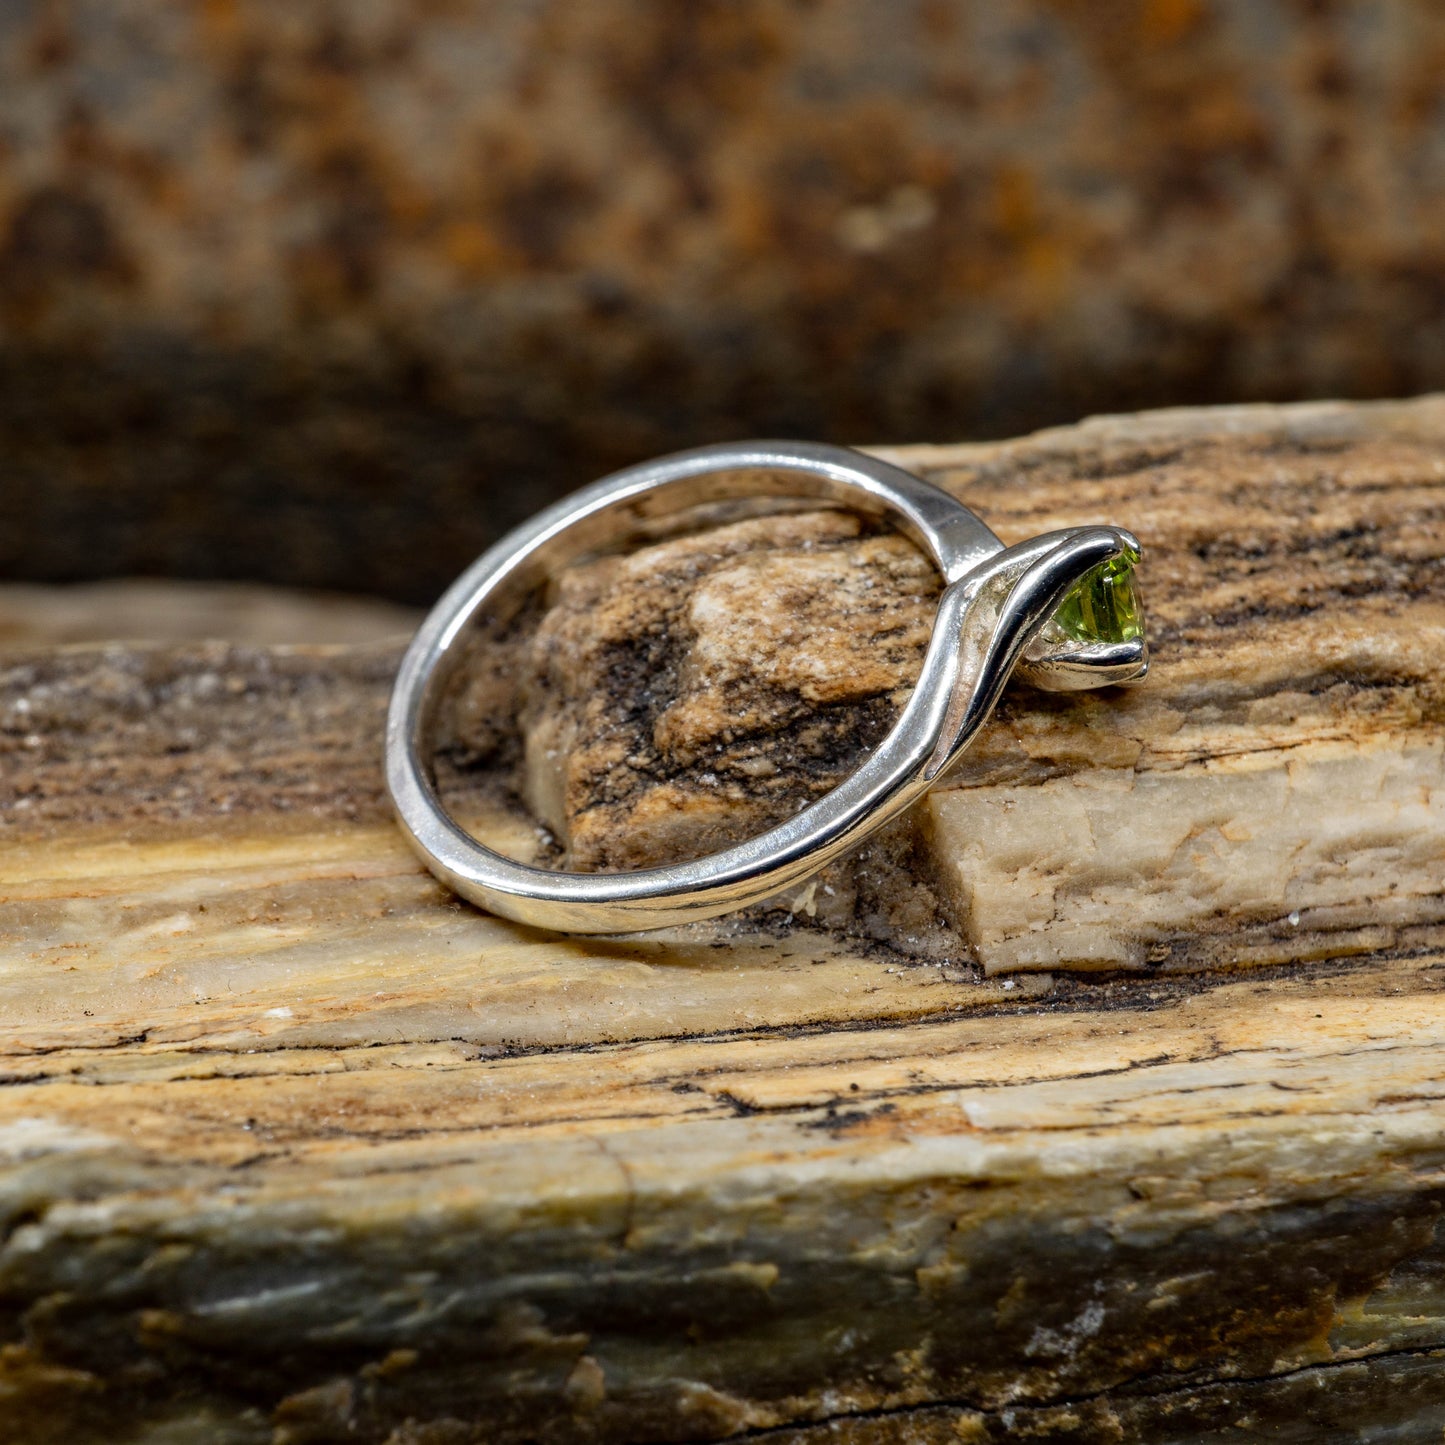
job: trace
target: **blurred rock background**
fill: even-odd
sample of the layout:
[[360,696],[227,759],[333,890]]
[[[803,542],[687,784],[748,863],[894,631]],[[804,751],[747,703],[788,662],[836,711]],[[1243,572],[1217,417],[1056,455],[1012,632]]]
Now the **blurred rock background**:
[[1398,394],[1445,386],[1445,7],[1428,0],[560,0],[194,0],[10,0],[0,6],[0,577],[38,582],[135,574],[269,581],[426,601],[491,538],[546,500],[614,466],[691,443],[760,433],[886,443],[1004,435],[1094,412],[1168,403]]

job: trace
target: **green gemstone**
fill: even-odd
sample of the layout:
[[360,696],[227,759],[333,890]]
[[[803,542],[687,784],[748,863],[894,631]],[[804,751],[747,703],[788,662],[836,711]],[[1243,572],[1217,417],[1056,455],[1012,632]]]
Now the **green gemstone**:
[[1120,643],[1140,639],[1143,634],[1142,612],[1134,580],[1134,570],[1140,555],[1129,548],[1120,556],[1098,566],[1085,575],[1066,596],[1052,619],[1069,638],[1088,643]]

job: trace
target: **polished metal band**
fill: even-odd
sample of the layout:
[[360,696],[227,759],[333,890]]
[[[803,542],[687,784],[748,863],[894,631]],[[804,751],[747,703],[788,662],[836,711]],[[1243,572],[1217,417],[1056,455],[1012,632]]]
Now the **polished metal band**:
[[[1143,639],[1109,643],[1071,641],[1043,629],[1070,589],[1094,568],[1139,548],[1130,533],[1111,526],[1072,527],[1007,548],[978,517],[941,489],[880,459],[821,444],[757,442],[699,448],[618,472],[548,508],[490,549],[447,591],[420,628],[403,659],[395,684],[386,729],[386,780],[401,826],[431,871],[460,895],[497,914],[540,927],[578,933],[627,932],[703,919],[771,898],[808,877],[906,809],[955,763],[988,716],[1015,668],[1034,685],[1066,691],[1141,678],[1148,664]],[[761,497],[820,500],[888,520],[926,552],[946,580],[918,682],[891,732],[854,773],[826,796],[758,836],[695,861],[625,873],[579,874],[538,868],[501,856],[467,834],[442,808],[426,751],[436,711],[476,619],[510,615],[532,589],[572,558],[637,536],[647,522],[706,503]]]

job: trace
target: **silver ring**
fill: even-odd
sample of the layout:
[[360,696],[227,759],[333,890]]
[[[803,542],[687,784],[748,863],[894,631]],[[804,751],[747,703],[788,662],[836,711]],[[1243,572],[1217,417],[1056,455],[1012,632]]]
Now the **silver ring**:
[[[577,933],[620,933],[701,920],[769,899],[806,879],[905,810],[952,768],[989,715],[1015,669],[1032,684],[1053,690],[1074,690],[1142,679],[1148,663],[1141,622],[1105,633],[1065,627],[1056,615],[1068,599],[1077,618],[1082,588],[1124,585],[1140,546],[1130,532],[1104,524],[1056,531],[1007,548],[981,520],[944,490],[884,461],[843,448],[808,443],[754,442],[701,447],[620,471],[554,504],[491,548],[453,584],[420,627],[398,670],[386,727],[386,781],[400,824],[429,870],[461,896],[497,914],[538,927]],[[506,620],[554,570],[578,556],[633,538],[647,521],[706,503],[760,497],[819,500],[890,521],[928,555],[946,580],[918,681],[895,726],[852,775],[818,801],[756,837],[694,861],[625,873],[589,874],[554,871],[521,863],[488,849],[458,826],[442,807],[426,750],[435,715],[476,619]]]

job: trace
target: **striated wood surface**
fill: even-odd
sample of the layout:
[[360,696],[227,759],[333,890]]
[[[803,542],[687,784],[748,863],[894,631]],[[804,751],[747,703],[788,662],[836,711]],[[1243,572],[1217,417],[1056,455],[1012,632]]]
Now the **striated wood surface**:
[[144,642],[191,642],[221,639],[252,644],[359,644],[403,638],[415,629],[422,613],[374,599],[236,583],[205,583],[126,579],[87,584],[51,585],[0,582],[0,645],[7,649],[128,640]]
[[[647,938],[566,940],[497,921],[449,899],[408,856],[383,808],[377,746],[395,647],[117,646],[10,652],[0,690],[0,1442],[683,1441],[747,1433],[786,1442],[1069,1440],[1437,1439],[1445,1420],[1445,828],[1441,819],[1445,402],[1114,418],[1001,446],[915,449],[909,459],[967,497],[1005,536],[1104,515],[1140,531],[1157,666],[1143,689],[1091,699],[1014,694],[961,776],[916,822],[792,906]],[[615,562],[564,578],[555,610],[461,706],[449,781],[480,826],[518,851],[605,850],[653,807],[659,848],[685,849],[824,787],[864,723],[897,703],[927,586],[901,545],[812,513],[763,525],[746,547],[712,546],[687,583],[646,591]],[[588,806],[628,692],[581,685],[648,596],[686,619],[648,741],[656,756],[599,810]],[[478,732],[481,703],[514,676],[531,732],[563,739],[576,770]],[[773,585],[789,586],[821,665],[767,635]],[[830,621],[822,594],[891,625],[881,652]],[[751,698],[731,674],[739,614],[763,664]],[[551,838],[505,802],[512,779],[550,810]]]
[[[1016,687],[951,784],[860,858],[778,905],[919,954],[975,957],[985,969],[1173,967],[1297,960],[1434,940],[1445,921],[1440,840],[1445,833],[1445,408],[1430,402],[1400,408],[1255,410],[1110,419],[1004,446],[915,450],[904,457],[977,507],[1008,542],[1078,522],[1123,521],[1147,540],[1143,575],[1155,661],[1146,686],[1103,694],[1047,695]],[[855,517],[821,512],[727,526],[570,569],[540,630],[514,646],[526,743],[521,788],[577,866],[627,868],[708,851],[784,818],[843,778],[890,726],[920,666],[939,585],[921,556],[901,538],[866,534]],[[480,755],[499,744],[494,720],[505,708],[495,669],[461,708],[457,734]]]

